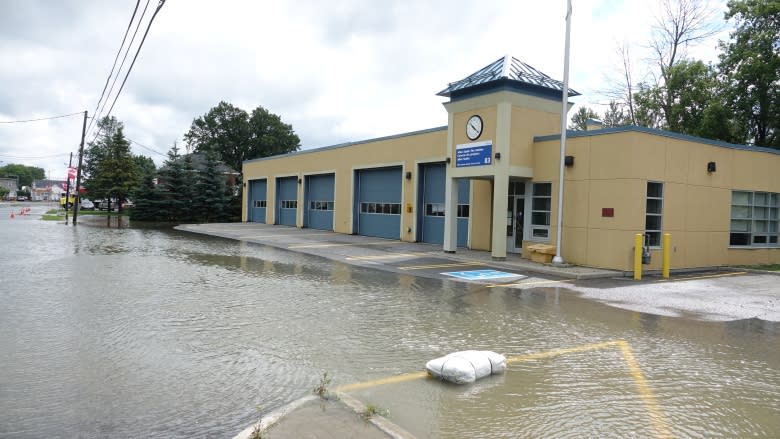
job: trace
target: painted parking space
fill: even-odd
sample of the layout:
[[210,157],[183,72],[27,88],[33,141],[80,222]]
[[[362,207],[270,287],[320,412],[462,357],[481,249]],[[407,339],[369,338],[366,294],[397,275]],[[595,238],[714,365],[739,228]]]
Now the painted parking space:
[[[585,354],[598,351],[615,349],[620,353],[620,357],[634,384],[634,391],[637,397],[641,399],[646,412],[646,418],[649,429],[655,438],[669,438],[674,437],[671,431],[671,426],[655,396],[653,389],[644,374],[630,344],[625,340],[613,340],[605,342],[594,343],[565,348],[561,348],[506,357],[508,366],[520,363],[543,361],[567,355]],[[337,387],[335,391],[347,393],[377,387],[424,379],[435,380],[425,371],[417,371],[410,373],[395,375],[367,381],[348,384]],[[510,368],[504,373],[513,373]]]

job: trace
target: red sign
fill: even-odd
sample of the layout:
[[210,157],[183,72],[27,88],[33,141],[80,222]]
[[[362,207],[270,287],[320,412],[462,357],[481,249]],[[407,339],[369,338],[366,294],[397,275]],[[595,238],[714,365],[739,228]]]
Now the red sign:
[[76,176],[76,168],[72,167],[69,167],[68,170],[68,178],[70,179],[74,179]]

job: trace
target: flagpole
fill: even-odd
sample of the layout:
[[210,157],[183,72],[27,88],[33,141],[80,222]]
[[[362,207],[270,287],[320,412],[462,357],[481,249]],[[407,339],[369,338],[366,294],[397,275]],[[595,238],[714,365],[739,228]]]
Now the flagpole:
[[561,117],[561,135],[559,165],[559,175],[557,217],[556,254],[553,259],[553,264],[560,265],[564,263],[561,252],[562,226],[563,219],[564,169],[568,104],[569,61],[570,47],[571,18],[572,10],[571,0],[567,0],[566,29],[565,37],[564,70]]

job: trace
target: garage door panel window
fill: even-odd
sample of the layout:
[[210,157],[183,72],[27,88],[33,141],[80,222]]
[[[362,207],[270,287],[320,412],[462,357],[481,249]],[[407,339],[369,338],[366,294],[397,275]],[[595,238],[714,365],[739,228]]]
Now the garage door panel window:
[[332,201],[311,201],[310,204],[310,210],[325,211],[333,211],[334,209],[334,202]]
[[297,209],[297,200],[281,200],[280,203],[280,207],[283,209]]
[[257,208],[266,208],[267,206],[267,201],[265,200],[254,200],[254,207]]
[[460,218],[469,218],[470,214],[470,205],[468,204],[459,204],[457,208],[457,217]]
[[445,216],[445,210],[444,203],[427,203],[425,206],[425,216],[434,216],[441,217]]
[[401,207],[400,203],[381,203],[365,202],[361,204],[361,213],[366,214],[372,214],[395,215],[400,215],[401,211]]
[[729,246],[748,247],[755,247],[778,246],[778,235],[780,219],[780,194],[767,192],[739,191],[732,191],[730,231]]

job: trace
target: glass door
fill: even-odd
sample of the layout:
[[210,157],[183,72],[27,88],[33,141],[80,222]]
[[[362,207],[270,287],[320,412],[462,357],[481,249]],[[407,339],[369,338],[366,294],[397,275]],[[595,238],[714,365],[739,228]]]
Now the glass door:
[[521,253],[524,230],[525,214],[525,198],[524,194],[525,190],[525,182],[519,181],[514,181],[509,183],[509,193],[507,206],[507,252],[514,253]]

